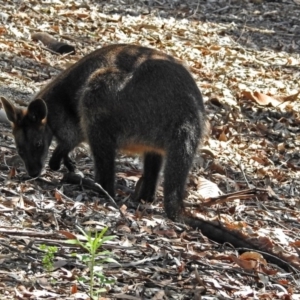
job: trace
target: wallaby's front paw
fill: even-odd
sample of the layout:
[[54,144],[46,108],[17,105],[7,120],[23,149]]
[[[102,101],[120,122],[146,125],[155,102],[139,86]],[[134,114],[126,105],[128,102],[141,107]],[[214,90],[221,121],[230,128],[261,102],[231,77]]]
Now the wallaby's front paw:
[[61,161],[62,160],[58,159],[52,157],[49,162],[49,166],[52,170],[56,171],[60,169]]

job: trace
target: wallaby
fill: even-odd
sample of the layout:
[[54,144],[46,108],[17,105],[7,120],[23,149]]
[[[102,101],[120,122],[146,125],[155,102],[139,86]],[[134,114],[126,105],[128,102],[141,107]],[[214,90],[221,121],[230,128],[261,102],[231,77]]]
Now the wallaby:
[[40,176],[53,136],[58,142],[49,163],[51,169],[58,170],[62,161],[69,171],[74,171],[74,165],[68,155],[77,145],[84,141],[88,142],[94,159],[95,169],[95,179],[110,195],[114,197],[115,161],[117,150],[134,153],[144,154],[144,166],[143,179],[138,198],[153,202],[160,171],[165,159],[164,180],[164,201],[166,213],[174,221],[183,208],[183,200],[186,180],[203,133],[205,116],[202,96],[193,78],[186,68],[177,60],[170,56],[155,50],[135,45],[120,45],[106,46],[91,53],[63,72],[42,90],[29,105],[27,109],[19,109],[3,98],[2,100],[8,119],[13,123],[13,133],[18,153],[24,162],[28,174],[33,177]]

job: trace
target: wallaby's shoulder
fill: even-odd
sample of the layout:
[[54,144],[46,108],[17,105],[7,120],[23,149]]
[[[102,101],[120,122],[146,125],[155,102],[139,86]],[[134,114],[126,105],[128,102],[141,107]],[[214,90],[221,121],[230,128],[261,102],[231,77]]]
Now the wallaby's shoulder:
[[167,54],[156,49],[146,47],[138,45],[132,44],[112,44],[98,49],[86,56],[86,58],[96,56],[102,56],[106,58],[108,63],[112,64],[117,61],[121,61],[124,59],[128,59],[133,58],[145,60],[148,59],[163,59],[170,60],[174,61],[175,59],[171,56]]

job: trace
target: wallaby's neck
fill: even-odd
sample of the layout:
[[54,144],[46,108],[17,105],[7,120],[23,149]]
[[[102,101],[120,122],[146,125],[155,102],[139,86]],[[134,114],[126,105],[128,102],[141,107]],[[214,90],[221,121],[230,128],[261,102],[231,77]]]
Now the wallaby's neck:
[[77,106],[79,99],[81,90],[84,86],[89,76],[103,64],[103,60],[96,55],[89,58],[89,56],[79,61],[61,73],[51,82],[43,89],[38,93],[37,97],[42,98],[49,106],[53,103],[67,107],[68,105]]

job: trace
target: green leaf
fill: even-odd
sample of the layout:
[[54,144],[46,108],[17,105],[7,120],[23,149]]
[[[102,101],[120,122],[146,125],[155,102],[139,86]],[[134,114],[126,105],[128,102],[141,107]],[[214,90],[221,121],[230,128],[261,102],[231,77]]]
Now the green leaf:
[[116,238],[116,236],[106,236],[104,237],[103,238],[103,243],[107,242],[108,241]]
[[66,243],[70,244],[79,245],[80,241],[76,239],[72,239],[70,240],[66,240]]
[[97,257],[102,256],[109,256],[114,254],[108,250],[106,250],[98,253],[97,252]]
[[121,264],[114,259],[109,257],[107,258],[106,258],[102,261],[107,262],[114,263],[121,266]]

